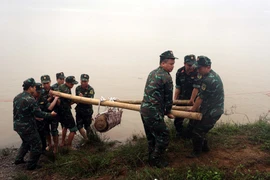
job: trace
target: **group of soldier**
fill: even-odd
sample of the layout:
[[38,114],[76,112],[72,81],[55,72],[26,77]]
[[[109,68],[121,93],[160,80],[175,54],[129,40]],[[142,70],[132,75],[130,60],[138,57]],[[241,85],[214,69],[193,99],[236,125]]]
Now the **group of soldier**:
[[[200,156],[202,152],[207,152],[210,150],[206,139],[206,135],[214,126],[224,112],[224,92],[222,80],[211,68],[212,61],[206,56],[198,56],[196,60],[195,55],[188,55],[184,57],[184,66],[178,69],[176,76],[175,94],[173,98],[173,82],[170,73],[173,70],[176,57],[174,55],[172,51],[166,51],[160,55],[160,66],[149,74],[145,87],[143,100],[140,111],[145,133],[148,141],[149,165],[161,168],[168,166],[168,161],[162,157],[169,144],[169,131],[164,120],[164,115],[165,115],[174,120],[174,124],[176,131],[176,136],[186,138],[192,139],[193,149],[190,154],[185,157],[190,158],[195,158]],[[171,111],[173,103],[173,100],[189,100],[189,104],[193,106],[189,111],[194,112],[198,111],[202,113],[202,120],[194,120],[190,119],[186,128],[183,125],[184,118],[175,118]]]
[[[193,158],[198,157],[203,152],[209,151],[206,135],[214,126],[223,113],[224,109],[224,94],[223,85],[219,75],[211,69],[211,61],[207,56],[202,56],[188,55],[184,57],[184,66],[178,69],[176,76],[175,94],[173,98],[173,82],[170,73],[173,69],[176,58],[172,51],[166,51],[160,55],[160,64],[158,68],[149,73],[145,86],[143,100],[141,106],[140,113],[148,143],[149,165],[160,168],[168,166],[168,162],[162,157],[169,144],[169,130],[164,120],[164,116],[174,119],[174,123],[177,137],[191,138],[193,143],[193,151],[186,157]],[[86,141],[87,135],[91,132],[90,123],[91,125],[93,110],[92,105],[88,104],[77,103],[76,109],[76,124],[71,111],[72,100],[55,96],[51,90],[71,94],[71,90],[75,84],[78,84],[74,76],[65,77],[63,72],[56,74],[57,83],[51,86],[51,79],[49,75],[45,75],[41,76],[41,83],[36,83],[32,77],[23,82],[23,92],[17,95],[13,101],[13,110],[14,130],[18,133],[22,140],[22,144],[19,150],[14,163],[17,164],[25,163],[24,158],[25,154],[30,150],[30,158],[27,165],[27,169],[32,170],[40,167],[37,163],[42,152],[52,149],[55,154],[58,150],[58,125],[60,121],[62,128],[62,141],[59,146],[66,146],[72,149],[72,142],[77,129]],[[198,111],[202,113],[202,118],[200,121],[190,119],[186,128],[183,125],[184,118],[175,117],[171,112],[173,104],[173,100],[189,100],[189,104],[193,107],[189,110],[193,112]],[[76,95],[91,98],[93,98],[95,93],[93,88],[89,84],[89,74],[82,74],[80,78],[82,84],[76,87]],[[65,142],[67,130],[71,131],[68,136],[67,143]]]
[[[77,103],[75,110],[76,110],[76,123],[71,111],[71,106],[74,102],[70,100],[53,95],[51,90],[71,94],[71,90],[74,85],[78,84],[74,76],[65,77],[63,72],[61,72],[56,74],[57,83],[51,86],[51,79],[49,75],[42,75],[40,79],[42,83],[36,83],[34,79],[30,78],[24,81],[22,86],[24,91],[16,96],[13,101],[13,115],[14,129],[19,135],[22,140],[22,142],[15,160],[14,165],[25,163],[24,157],[29,150],[30,152],[30,157],[27,163],[27,170],[33,170],[41,166],[37,164],[41,154],[52,149],[54,153],[58,153],[58,124],[60,123],[62,127],[62,140],[59,146],[66,146],[71,149],[73,149],[72,142],[77,129],[86,141],[88,138],[88,134],[92,132],[90,127],[92,120],[93,109],[91,104]],[[81,79],[81,84],[76,87],[76,95],[89,98],[93,98],[95,93],[93,88],[89,84],[89,74],[81,74],[80,81]],[[66,142],[67,129],[70,131]]]

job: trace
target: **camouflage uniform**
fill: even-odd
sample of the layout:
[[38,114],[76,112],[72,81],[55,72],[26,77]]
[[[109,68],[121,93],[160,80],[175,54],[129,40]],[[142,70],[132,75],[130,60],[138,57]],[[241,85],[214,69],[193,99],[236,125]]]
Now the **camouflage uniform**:
[[[180,94],[178,98],[180,100],[188,100],[191,98],[192,92],[194,88],[200,88],[200,77],[198,74],[196,69],[188,74],[186,72],[185,66],[179,68],[176,74],[176,84],[175,88],[180,90]],[[190,120],[188,124],[188,126],[186,130],[183,129],[183,124],[184,118],[180,118],[178,117],[174,119],[174,124],[177,132],[177,136],[181,136],[189,138],[192,130],[194,120]],[[196,59],[195,55],[188,55],[184,57],[184,63],[191,65],[193,65],[196,63]]]
[[[58,136],[58,131],[59,117],[57,116],[55,117],[51,117],[53,118],[44,119],[46,120],[45,123],[45,135],[47,136],[51,134],[53,136]],[[43,102],[46,106],[45,107],[43,106],[45,108],[44,111],[49,112],[51,112],[48,108],[53,100],[55,99],[53,98],[49,103],[48,98],[50,97],[49,92],[44,89],[43,89],[41,94]],[[56,106],[52,109],[56,112],[58,111],[58,107]]]
[[[71,111],[71,106],[72,100],[64,98],[61,98],[60,100],[61,102],[59,108],[58,114],[59,114],[61,120],[63,120],[62,124],[63,126],[64,127],[70,130],[70,132],[75,132],[77,131],[77,127],[76,127],[74,118]],[[59,86],[59,91],[63,93],[71,94],[71,89],[65,84],[63,84]]]
[[[59,72],[61,73],[56,73],[56,79],[64,79],[65,77],[63,72]],[[52,85],[51,88],[52,90],[57,91],[59,90],[59,85],[60,84],[56,83]]]
[[56,83],[52,85],[51,88],[51,89],[55,91],[59,91],[59,85],[60,84]]
[[[211,70],[208,74],[204,75],[202,79],[202,83],[198,95],[203,101],[200,107],[200,111],[203,116],[201,121],[197,121],[192,132],[193,149],[193,153],[197,154],[197,155],[201,153],[201,151],[207,151],[209,150],[207,145],[206,134],[213,128],[215,124],[224,112],[224,93],[223,84],[221,79],[218,74]],[[197,62],[199,66],[210,66],[211,64],[210,59],[204,56],[199,56]]]
[[[19,135],[22,140],[21,146],[16,157],[15,164],[18,164],[24,161],[24,157],[28,150],[30,151],[30,159],[27,166],[28,169],[35,169],[41,153],[42,151],[42,146],[39,134],[38,134],[36,122],[35,117],[42,118],[50,117],[52,115],[41,111],[41,110],[38,106],[33,96],[26,91],[24,91],[16,96],[13,101],[13,121],[14,129]],[[35,81],[32,77],[24,82],[24,87],[28,86],[35,86]]]
[[[172,102],[173,84],[172,79],[170,74],[161,67],[159,67],[152,71],[149,75],[147,79],[144,91],[144,95],[140,110],[141,116],[145,131],[146,136],[148,141],[149,161],[150,162],[153,160],[159,160],[161,155],[163,154],[169,143],[169,131],[164,121],[164,115],[170,113],[172,106]],[[167,56],[163,59],[175,59],[171,51],[165,51],[161,56],[165,54]]]
[[[46,148],[46,139],[45,128],[47,123],[47,119],[44,118],[44,119],[40,121],[41,120],[36,120],[37,128],[39,134],[41,139],[42,145],[42,152],[44,152]],[[47,108],[48,110],[49,105],[46,99],[41,95],[43,90],[45,89],[42,89],[42,84],[38,83],[36,85],[36,89],[37,93],[38,91],[40,92],[40,96],[36,99],[38,105],[42,111],[46,112]]]
[[[84,127],[85,130],[86,128],[87,134],[90,132],[90,128],[89,130],[92,120],[93,108],[91,104],[88,104],[78,103],[76,107],[75,106],[76,114],[76,118],[77,128],[80,129]],[[94,90],[89,84],[86,89],[83,89],[80,84],[79,86],[77,86],[75,91],[77,96],[81,93],[83,96],[84,97],[90,98],[94,98],[94,94],[95,94]],[[82,74],[81,80],[85,80],[88,81],[89,77],[88,75],[84,74]]]

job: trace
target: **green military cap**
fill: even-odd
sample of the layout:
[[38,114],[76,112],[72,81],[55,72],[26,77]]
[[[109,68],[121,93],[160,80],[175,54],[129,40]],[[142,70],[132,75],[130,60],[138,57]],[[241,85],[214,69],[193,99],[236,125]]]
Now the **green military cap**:
[[65,77],[63,72],[58,72],[60,73],[56,73],[56,79],[64,79]]
[[203,67],[210,66],[211,66],[211,61],[208,57],[204,56],[198,56],[197,61],[197,65],[198,67],[205,66]]
[[34,79],[32,78],[28,78],[28,79],[24,81],[22,86],[25,87],[30,87],[30,86],[34,87],[36,83]]
[[192,65],[196,63],[196,59],[195,55],[191,54],[192,55],[186,55],[184,58],[184,63],[186,63]]
[[81,74],[81,78],[80,76],[81,81],[88,81],[89,79],[89,75],[87,74]]
[[40,80],[41,78],[41,83],[47,83],[51,82],[50,76],[48,75],[45,75],[41,76]]
[[36,90],[37,92],[41,92],[42,90],[42,84],[40,83],[36,83],[35,86],[36,86]]
[[74,76],[68,76],[66,79],[67,84],[68,83],[77,84],[79,83],[76,81]]
[[174,56],[173,52],[170,50],[163,52],[160,56],[161,59],[178,59],[178,58]]

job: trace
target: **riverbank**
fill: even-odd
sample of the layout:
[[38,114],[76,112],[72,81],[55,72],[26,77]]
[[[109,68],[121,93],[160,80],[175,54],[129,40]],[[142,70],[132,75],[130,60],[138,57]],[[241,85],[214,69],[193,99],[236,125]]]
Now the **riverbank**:
[[266,116],[257,122],[244,125],[234,124],[220,124],[209,132],[208,137],[211,151],[203,154],[198,158],[188,160],[185,156],[192,150],[192,145],[190,140],[176,139],[172,121],[167,122],[171,133],[171,141],[165,156],[167,157],[170,163],[169,167],[162,169],[149,167],[147,161],[147,145],[145,137],[141,135],[133,135],[125,144],[121,144],[102,139],[97,136],[92,136],[90,141],[83,146],[79,146],[81,142],[78,140],[78,150],[72,151],[62,148],[56,156],[51,153],[47,153],[47,156],[42,156],[40,163],[44,168],[33,171],[26,171],[24,165],[16,166],[12,164],[17,151],[13,149],[6,149],[1,151],[0,179],[40,179],[44,180],[49,179],[100,179],[165,179],[217,179],[226,179],[230,180],[235,179],[270,179],[270,119]]

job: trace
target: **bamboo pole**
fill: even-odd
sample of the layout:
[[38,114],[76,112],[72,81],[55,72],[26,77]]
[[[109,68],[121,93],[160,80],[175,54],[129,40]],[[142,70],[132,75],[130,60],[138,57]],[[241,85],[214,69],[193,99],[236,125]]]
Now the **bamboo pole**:
[[[189,111],[192,106],[172,106],[172,110],[186,111]],[[138,106],[141,106],[137,104],[135,104]]]
[[[143,102],[140,100],[115,100],[115,102],[127,103],[132,104],[140,104]],[[173,100],[173,104],[178,105],[189,105],[189,100]]]
[[[76,96],[69,94],[63,93],[56,91],[51,91],[53,95],[55,95],[64,98],[70,99],[76,102],[82,103],[95,105],[99,105],[99,101],[101,106],[117,107],[120,108],[132,110],[136,111],[140,111],[140,106],[134,104],[130,104],[118,102],[110,101],[102,101],[101,103],[99,99],[80,97],[82,96]],[[202,114],[201,113],[193,112],[189,112],[174,110],[172,110],[171,113],[176,117],[188,118],[190,119],[201,120],[202,116]]]
[[173,106],[172,109],[175,110],[186,111],[190,110],[192,106]]

